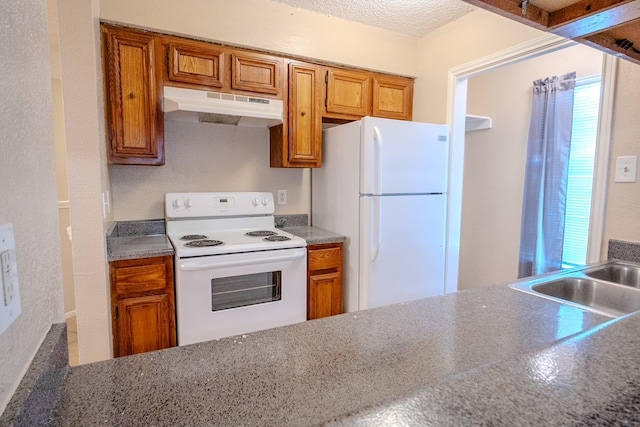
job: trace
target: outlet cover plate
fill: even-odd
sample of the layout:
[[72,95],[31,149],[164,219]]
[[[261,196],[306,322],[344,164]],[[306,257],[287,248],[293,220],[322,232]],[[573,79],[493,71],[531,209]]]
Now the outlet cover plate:
[[615,177],[615,182],[636,182],[637,178],[637,164],[638,156],[620,156],[616,158]]
[[2,289],[0,292],[0,335],[6,330],[21,313],[21,307],[16,257],[15,242],[13,225],[9,223],[0,225],[0,285]]

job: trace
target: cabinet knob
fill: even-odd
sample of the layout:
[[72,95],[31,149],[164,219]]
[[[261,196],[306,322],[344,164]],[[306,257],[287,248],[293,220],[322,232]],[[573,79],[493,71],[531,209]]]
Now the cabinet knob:
[[136,97],[135,93],[133,92],[132,92],[127,96],[132,99]]
[[300,114],[302,115],[300,116],[305,116],[306,114],[305,110],[304,112],[303,110]]

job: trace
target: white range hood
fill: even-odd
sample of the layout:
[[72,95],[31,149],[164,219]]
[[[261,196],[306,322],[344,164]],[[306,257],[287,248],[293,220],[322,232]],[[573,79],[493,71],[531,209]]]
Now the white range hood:
[[232,124],[241,126],[258,127],[271,127],[282,123],[283,117],[283,102],[279,100],[241,95],[237,95],[207,91],[165,86],[163,92],[163,108],[166,120],[172,120]]

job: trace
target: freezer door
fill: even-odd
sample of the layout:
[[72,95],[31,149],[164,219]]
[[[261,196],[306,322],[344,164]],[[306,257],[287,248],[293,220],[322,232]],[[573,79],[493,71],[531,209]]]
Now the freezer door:
[[364,196],[360,198],[361,208],[361,228],[359,300],[359,309],[371,308],[444,294],[444,244],[445,222],[445,195],[406,195],[404,196]]
[[387,119],[364,117],[361,123],[361,150],[362,154],[361,163],[360,194],[366,195],[446,193],[446,183],[448,160],[448,138],[449,132],[447,126]]

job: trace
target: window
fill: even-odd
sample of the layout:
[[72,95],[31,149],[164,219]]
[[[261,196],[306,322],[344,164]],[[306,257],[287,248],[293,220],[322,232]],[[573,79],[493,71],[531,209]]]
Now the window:
[[567,204],[565,218],[565,232],[562,263],[565,268],[586,264],[591,206],[592,189],[598,125],[601,83],[600,75],[577,80],[574,95],[574,103],[571,144],[567,190]]

